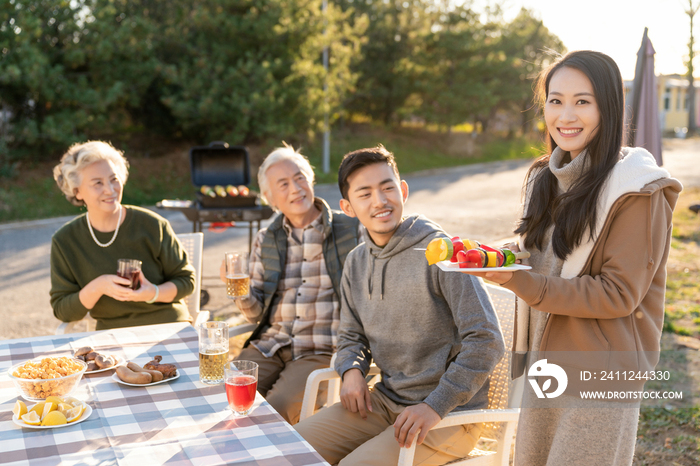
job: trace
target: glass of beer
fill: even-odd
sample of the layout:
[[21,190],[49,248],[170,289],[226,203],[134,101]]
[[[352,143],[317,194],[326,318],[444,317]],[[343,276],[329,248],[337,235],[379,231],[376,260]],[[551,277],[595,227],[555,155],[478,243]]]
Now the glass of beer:
[[228,298],[233,299],[245,298],[249,297],[250,279],[248,264],[248,253],[244,252],[227,252],[225,256],[226,282],[227,294]]
[[132,259],[118,259],[117,275],[120,277],[125,278],[131,281],[131,283],[128,287],[134,290],[138,288],[140,284],[140,278],[142,262],[138,260]]
[[257,390],[258,370],[258,364],[252,361],[238,360],[227,364],[225,368],[225,378],[227,399],[230,409],[238,416],[244,416],[248,414],[254,402]]
[[228,361],[229,349],[229,328],[227,322],[215,321],[201,323],[198,327],[199,339],[199,370],[200,382],[210,385],[217,385],[224,382],[224,367]]

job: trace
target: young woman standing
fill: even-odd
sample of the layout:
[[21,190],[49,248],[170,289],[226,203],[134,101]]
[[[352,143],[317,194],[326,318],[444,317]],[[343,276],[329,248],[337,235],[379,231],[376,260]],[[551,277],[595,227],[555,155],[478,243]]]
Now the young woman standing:
[[[525,389],[516,444],[515,465],[631,465],[634,452],[640,401],[630,397],[621,402],[584,400],[579,391],[586,388],[632,392],[642,390],[645,379],[608,380],[603,371],[650,373],[658,361],[663,318],[667,260],[672,229],[672,213],[682,186],[663,169],[657,166],[652,155],[643,148],[622,147],[624,126],[624,90],[619,69],[611,58],[599,52],[578,51],[569,53],[543,72],[536,88],[548,131],[549,154],[536,160],[525,179],[523,213],[515,232],[521,236],[516,248],[530,251],[532,271],[479,274],[513,291],[518,297],[515,352],[531,352],[525,376],[534,381],[533,370],[527,371],[535,361],[545,359],[566,369],[569,387],[558,399],[538,398],[528,382]],[[597,376],[584,381],[582,369]]]

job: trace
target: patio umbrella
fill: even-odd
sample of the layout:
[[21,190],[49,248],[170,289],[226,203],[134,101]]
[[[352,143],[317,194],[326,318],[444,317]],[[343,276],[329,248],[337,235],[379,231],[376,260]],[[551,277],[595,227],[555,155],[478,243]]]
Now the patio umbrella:
[[655,51],[648,36],[648,28],[645,28],[642,43],[637,55],[637,60],[632,92],[633,92],[631,129],[631,136],[630,141],[632,146],[643,147],[653,155],[658,165],[662,166],[661,132],[658,109],[658,99],[656,79],[654,72],[654,57]]

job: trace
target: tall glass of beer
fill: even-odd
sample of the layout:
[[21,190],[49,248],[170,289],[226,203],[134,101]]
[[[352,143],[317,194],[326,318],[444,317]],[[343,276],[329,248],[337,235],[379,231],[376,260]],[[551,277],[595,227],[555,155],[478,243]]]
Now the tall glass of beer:
[[229,349],[229,330],[228,323],[219,321],[202,322],[198,327],[199,339],[199,368],[200,382],[210,385],[217,385],[224,382],[224,370],[225,366],[228,361]]
[[237,299],[249,297],[250,280],[248,258],[248,253],[244,252],[227,252],[225,255],[226,281],[227,295],[230,299]]

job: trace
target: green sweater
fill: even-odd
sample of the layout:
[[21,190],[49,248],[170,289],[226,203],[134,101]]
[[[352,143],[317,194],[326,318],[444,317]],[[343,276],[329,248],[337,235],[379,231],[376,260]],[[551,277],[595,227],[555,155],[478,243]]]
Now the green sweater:
[[[195,269],[189,264],[187,255],[167,220],[148,210],[132,206],[124,206],[126,215],[115,242],[107,248],[99,247],[90,235],[84,213],[64,225],[53,235],[51,251],[51,283],[50,300],[55,316],[65,322],[80,320],[89,312],[97,322],[96,329],[103,329],[165,323],[191,320],[183,298],[194,291]],[[173,303],[122,302],[103,295],[90,311],[79,300],[79,291],[96,277],[106,274],[116,274],[117,261],[121,258],[142,260],[142,272],[149,281],[157,285],[170,281],[177,287],[178,292]],[[100,232],[93,229],[98,240],[104,244],[112,238],[113,232]]]

